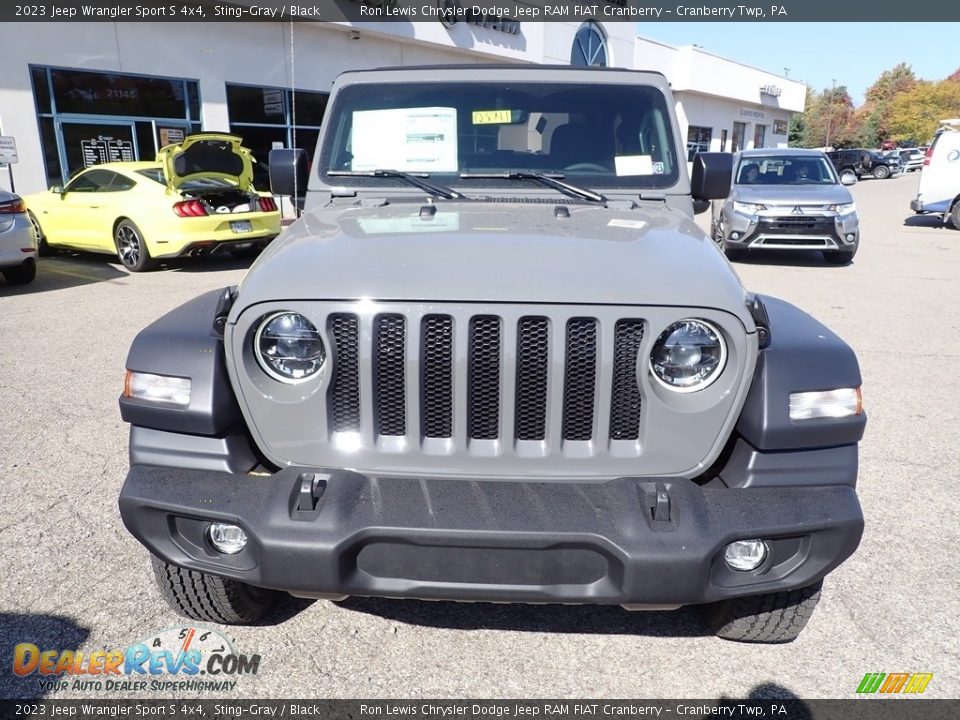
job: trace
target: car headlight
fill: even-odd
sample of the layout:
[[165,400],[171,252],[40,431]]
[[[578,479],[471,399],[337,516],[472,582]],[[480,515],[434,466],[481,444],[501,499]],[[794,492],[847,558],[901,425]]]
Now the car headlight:
[[296,383],[304,381],[316,374],[322,367],[325,360],[325,348],[319,332],[307,318],[295,312],[279,312],[264,318],[256,332],[254,340],[254,354],[262,369],[273,378],[285,383]]
[[837,212],[837,214],[842,216],[850,214],[856,212],[856,207],[854,202],[849,203],[841,204],[836,204],[828,206],[828,209]]
[[722,372],[726,361],[726,346],[722,334],[708,322],[696,319],[685,319],[671,325],[660,334],[653,347],[649,364],[652,375],[663,386],[677,392],[692,392],[702,390],[714,382]]
[[762,204],[739,202],[741,201],[733,201],[733,209],[734,211],[749,215],[753,215],[760,211],[768,209]]

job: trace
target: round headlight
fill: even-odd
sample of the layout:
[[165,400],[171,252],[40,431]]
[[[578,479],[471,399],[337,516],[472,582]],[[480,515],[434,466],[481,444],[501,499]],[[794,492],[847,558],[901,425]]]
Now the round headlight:
[[254,352],[258,362],[265,372],[275,379],[288,383],[295,383],[307,380],[320,370],[325,360],[325,350],[320,334],[307,318],[297,313],[289,312],[279,312],[264,319],[257,330],[254,341]]
[[726,361],[726,346],[721,333],[712,325],[702,320],[686,319],[670,325],[658,338],[653,347],[650,359],[650,369],[654,377],[661,385],[678,392],[692,392],[704,389],[720,376]]

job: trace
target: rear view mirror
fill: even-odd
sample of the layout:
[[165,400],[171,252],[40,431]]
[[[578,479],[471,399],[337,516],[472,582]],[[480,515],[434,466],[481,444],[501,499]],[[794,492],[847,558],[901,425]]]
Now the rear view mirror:
[[307,156],[305,150],[298,148],[292,149],[274,149],[269,152],[268,161],[271,192],[276,195],[284,195],[291,196],[296,206],[301,209],[303,205],[302,200],[307,190],[308,178]]
[[50,188],[50,192],[62,195],[64,191],[63,187],[59,185],[55,185]]
[[841,184],[845,186],[850,186],[856,184],[857,180],[856,174],[851,172],[846,172],[841,174],[840,179]]
[[733,157],[731,153],[706,152],[694,154],[691,181],[691,194],[695,202],[724,199],[729,195],[731,186],[733,167]]

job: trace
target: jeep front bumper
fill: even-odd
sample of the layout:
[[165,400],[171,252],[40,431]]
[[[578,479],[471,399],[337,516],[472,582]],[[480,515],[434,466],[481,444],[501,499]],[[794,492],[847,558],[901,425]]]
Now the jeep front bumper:
[[[819,580],[854,552],[864,529],[860,507],[853,486],[702,488],[690,480],[624,478],[600,484],[371,477],[344,470],[287,469],[265,476],[133,465],[120,496],[120,511],[127,528],[154,554],[172,564],[302,596],[337,598],[351,595],[448,600],[622,604],[628,606],[676,606],[803,587]],[[765,562],[754,572],[734,572],[723,561],[724,546],[735,539],[763,538],[770,548]],[[218,554],[205,535],[212,520],[238,524],[250,538],[237,555]],[[305,491],[314,475],[322,480],[313,493]]]

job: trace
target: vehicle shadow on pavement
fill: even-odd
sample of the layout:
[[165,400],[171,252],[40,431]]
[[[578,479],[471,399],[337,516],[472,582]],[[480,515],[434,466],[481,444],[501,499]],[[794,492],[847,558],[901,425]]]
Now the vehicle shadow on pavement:
[[414,625],[457,630],[502,630],[524,632],[592,634],[601,635],[641,635],[659,637],[700,637],[713,635],[701,623],[695,608],[686,607],[666,612],[627,611],[618,606],[576,605],[542,605],[440,602],[435,601],[399,600],[357,597],[336,603],[339,608]]
[[29,643],[36,646],[41,652],[49,650],[76,650],[86,641],[90,633],[89,629],[79,626],[68,618],[61,616],[34,614],[0,613],[0,664],[6,671],[0,673],[0,699],[38,699],[44,697],[49,693],[38,684],[38,672],[20,678],[13,672],[15,647],[22,643]]
[[848,267],[855,264],[855,260],[846,265],[836,265],[828,263],[824,260],[822,253],[818,251],[800,251],[780,252],[772,250],[765,251],[761,250],[752,250],[743,258],[738,258],[732,262],[733,266],[742,265],[766,265],[788,267],[813,267],[830,269]]
[[[788,717],[792,720],[813,720],[814,716],[809,705],[803,701],[793,692],[784,686],[774,683],[763,683],[753,687],[745,699],[754,701],[767,700],[776,700],[787,701],[789,709]],[[744,699],[729,699],[722,696],[717,706],[731,709],[729,716],[733,717],[737,716],[738,705],[742,704]]]
[[0,275],[0,297],[24,295],[53,291],[123,279],[128,277],[127,273],[114,267],[103,261],[103,256],[86,255],[75,259],[68,256],[58,256],[38,259],[36,278],[32,282],[21,285],[13,285],[6,282]]
[[919,215],[915,214],[904,218],[903,225],[907,227],[943,228],[947,227],[939,215]]
[[289,595],[283,594],[278,601],[273,606],[256,624],[259,626],[275,626],[280,625],[295,617],[306,610],[317,601],[313,599],[300,598]]

